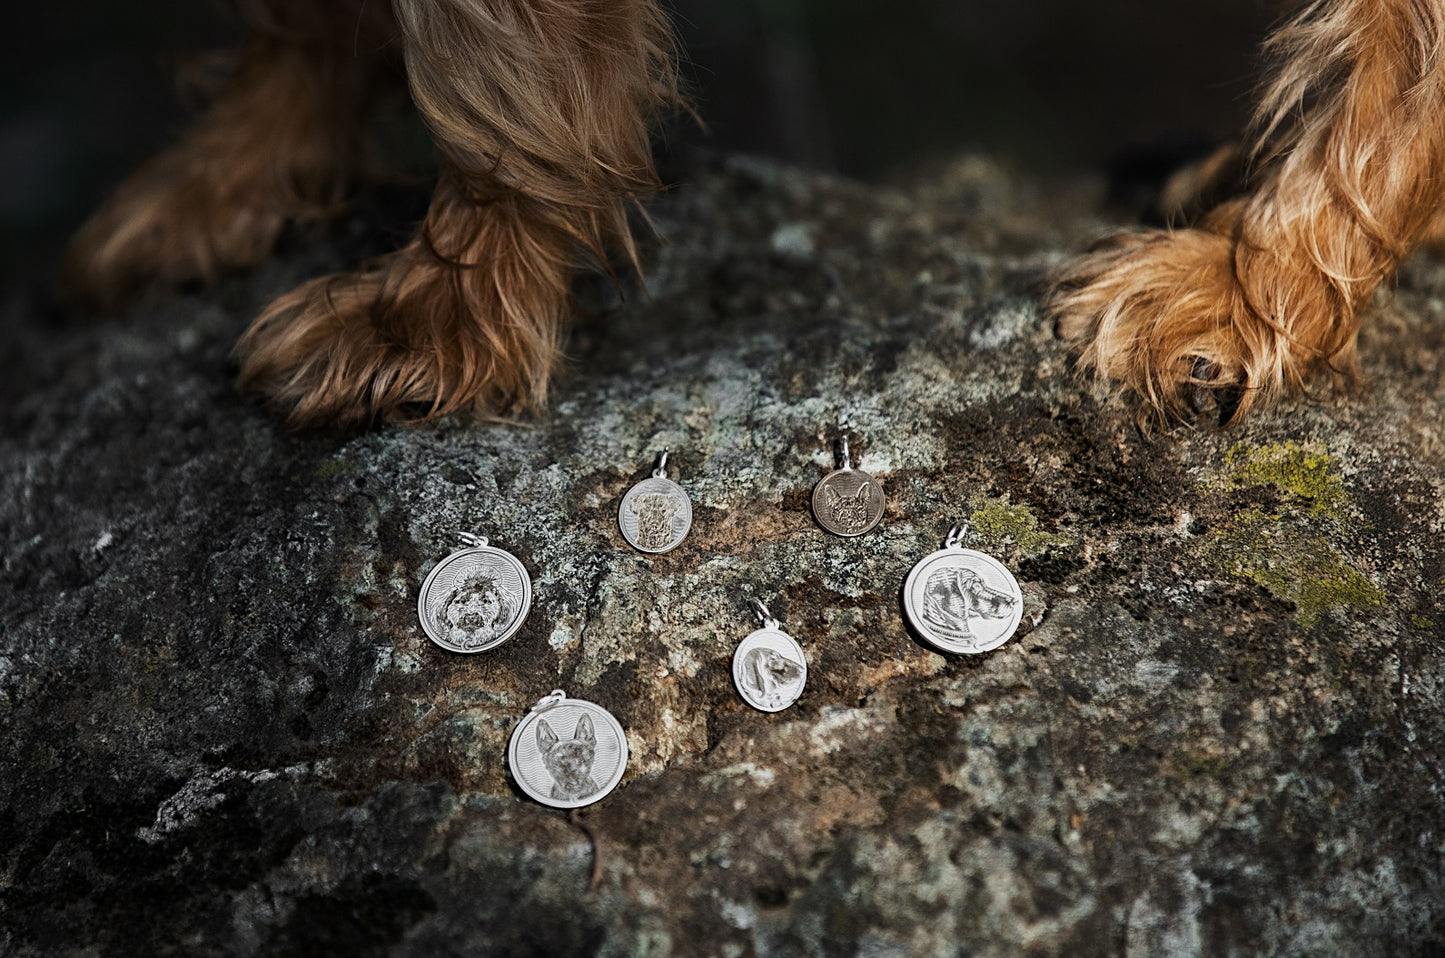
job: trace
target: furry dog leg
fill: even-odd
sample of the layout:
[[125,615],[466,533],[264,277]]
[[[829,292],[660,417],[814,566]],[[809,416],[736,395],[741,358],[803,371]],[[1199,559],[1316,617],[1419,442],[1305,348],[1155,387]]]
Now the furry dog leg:
[[252,266],[269,254],[286,220],[320,216],[338,204],[357,165],[364,100],[384,61],[381,52],[389,25],[384,5],[356,0],[237,0],[237,13],[252,33],[233,72],[207,114],[175,146],[142,165],[76,235],[68,252],[62,281],[67,294],[99,306],[113,306],[153,281],[169,284],[214,280],[221,272]]
[[459,410],[493,412],[542,402],[558,346],[571,277],[581,253],[599,257],[610,242],[632,253],[626,206],[656,188],[648,134],[649,113],[675,95],[669,31],[653,0],[394,0],[411,90],[442,154],[443,173],[426,219],[409,244],[355,272],[314,280],[276,301],[257,319],[240,344],[243,386],[263,393],[298,426],[389,418],[427,418]]
[[1286,391],[1298,390],[1311,373],[1324,368],[1352,378],[1359,317],[1374,290],[1393,273],[1401,258],[1423,241],[1445,193],[1445,3],[1440,0],[1323,0],[1312,4],[1267,42],[1279,64],[1256,116],[1253,191],[1210,212],[1194,230],[1131,232],[1069,264],[1059,273],[1049,306],[1062,335],[1084,340],[1082,363],[1104,377],[1122,380],[1163,416],[1181,415],[1200,390],[1220,390],[1223,419]]

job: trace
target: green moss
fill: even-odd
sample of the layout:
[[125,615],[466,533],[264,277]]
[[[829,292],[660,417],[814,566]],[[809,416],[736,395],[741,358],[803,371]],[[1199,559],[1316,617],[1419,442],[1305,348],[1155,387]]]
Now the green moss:
[[1436,622],[1429,616],[1417,613],[1411,616],[1411,623],[1417,628],[1423,630],[1430,630],[1436,628]]
[[1040,529],[1038,519],[1028,506],[1010,504],[1006,496],[995,500],[987,500],[977,505],[970,519],[971,528],[987,545],[998,547],[1011,542],[1023,555],[1037,555],[1056,547],[1067,545],[1073,541],[1068,535],[1048,533]]
[[1255,447],[1237,445],[1227,453],[1224,480],[1230,487],[1272,486],[1290,498],[1308,507],[1309,513],[1314,516],[1347,519],[1351,511],[1351,500],[1344,487],[1335,459],[1317,444],[1301,445],[1291,441]]
[[1255,582],[1277,598],[1294,603],[1299,623],[1309,629],[1333,609],[1378,607],[1385,603],[1385,593],[1340,555],[1327,537],[1305,524],[1250,508],[1211,535],[1210,557],[1226,574]]
[[312,474],[314,478],[325,480],[334,478],[349,471],[352,467],[352,463],[344,457],[327,459],[321,462],[315,467]]

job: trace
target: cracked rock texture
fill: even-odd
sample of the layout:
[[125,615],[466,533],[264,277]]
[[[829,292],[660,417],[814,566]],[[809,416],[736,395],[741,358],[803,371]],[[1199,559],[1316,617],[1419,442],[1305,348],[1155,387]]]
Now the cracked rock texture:
[[[230,384],[229,348],[260,305],[299,280],[384,248],[423,196],[376,204],[327,233],[301,233],[260,273],[205,292],[165,294],[89,326],[20,296],[8,303],[0,387],[0,954],[701,955],[1438,955],[1445,935],[1445,687],[1445,425],[1445,268],[1414,261],[1363,332],[1364,392],[1319,394],[1265,411],[1240,428],[1140,432],[1130,404],[1078,379],[1038,308],[1042,272],[1105,225],[1088,190],[1045,190],[972,158],[878,189],[736,158],[697,161],[654,209],[661,234],[645,287],[581,283],[583,312],[550,413],[512,425],[463,422],[295,437]],[[941,656],[911,637],[900,617],[899,588],[910,567],[963,519],[1024,585],[1027,613],[1015,639],[984,656]],[[597,843],[564,813],[527,800],[509,783],[503,759],[510,728],[553,687],[606,706],[626,728],[633,757],[618,791],[580,816]],[[450,655],[428,641],[415,618],[418,584],[465,532],[487,535],[531,570],[535,605],[517,637],[481,656]],[[729,662],[763,599],[809,656],[809,684],[797,706],[775,715],[752,711],[732,689]],[[664,447],[695,506],[695,527],[680,549],[653,557],[627,549],[616,529],[616,503]],[[840,427],[889,496],[881,527],[850,541],[820,532],[808,507]]]

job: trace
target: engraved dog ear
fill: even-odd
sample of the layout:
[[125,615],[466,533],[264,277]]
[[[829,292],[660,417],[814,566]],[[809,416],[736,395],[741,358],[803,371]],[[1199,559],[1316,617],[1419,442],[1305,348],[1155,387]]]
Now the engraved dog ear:
[[867,495],[867,491],[871,483],[867,482],[864,482],[855,493],[854,496],[855,500],[861,503],[866,503],[868,497]]
[[[544,719],[539,721],[536,736],[538,746],[544,754],[550,752],[553,747],[558,743],[559,738]],[[586,717],[584,714],[584,721]]]
[[831,507],[835,506],[843,497],[830,486],[826,486],[824,490],[826,498],[827,504]]
[[595,744],[595,733],[592,720],[589,715],[584,713],[579,719],[574,736],[575,740],[583,741],[589,744]]

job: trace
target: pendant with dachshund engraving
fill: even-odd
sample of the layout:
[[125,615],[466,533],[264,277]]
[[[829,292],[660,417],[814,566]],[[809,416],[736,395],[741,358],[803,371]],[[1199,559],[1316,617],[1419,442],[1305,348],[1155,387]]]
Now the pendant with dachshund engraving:
[[438,645],[453,652],[470,653],[485,651],[500,645],[519,630],[530,608],[532,589],[530,577],[520,561],[506,551],[490,546],[486,538],[463,534],[461,538],[470,546],[446,557],[431,571],[421,588],[418,600],[418,616],[425,632]]
[[619,507],[618,519],[620,531],[628,543],[640,551],[651,553],[667,552],[679,545],[689,532],[692,521],[692,506],[684,488],[665,477],[668,452],[664,451],[660,456],[651,477],[636,484],[625,494]]
[[880,484],[872,475],[851,466],[846,435],[840,441],[842,467],[828,474],[815,485],[812,498],[812,507],[815,518],[825,530],[836,535],[847,537],[859,536],[873,529],[881,520],[885,505],[885,497]]
[[904,610],[911,625],[922,638],[944,652],[972,654],[987,652],[1004,644],[1014,633],[1021,619],[1023,602],[1020,587],[1011,572],[997,560],[983,553],[961,547],[959,543],[968,530],[965,524],[952,530],[942,550],[932,553],[916,564],[908,576],[903,589]]
[[509,772],[519,788],[537,802],[559,808],[576,808],[592,804],[609,794],[622,778],[630,754],[623,728],[607,710],[592,702],[567,697],[562,690],[555,690],[539,701],[519,723],[510,738],[507,755]]
[[753,600],[764,627],[751,633],[742,640],[735,653],[732,668],[735,684],[744,701],[758,710],[769,712],[782,711],[796,702],[803,692],[807,676],[807,664],[802,648],[794,638],[782,630],[763,604]]

